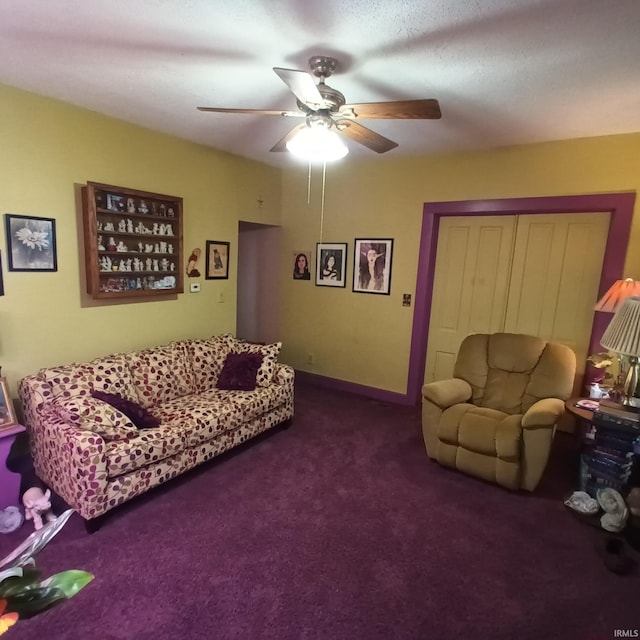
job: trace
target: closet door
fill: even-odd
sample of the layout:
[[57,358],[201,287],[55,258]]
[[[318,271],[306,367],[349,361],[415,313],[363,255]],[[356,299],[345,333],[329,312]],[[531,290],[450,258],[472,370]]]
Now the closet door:
[[593,319],[593,306],[596,302],[609,225],[609,215],[601,213],[582,213],[578,214],[560,214],[523,215],[518,217],[514,254],[504,328],[506,332],[525,333],[568,345],[576,354],[579,374],[583,374]]
[[443,217],[440,222],[425,371],[425,382],[451,377],[461,339],[472,333],[490,333],[503,331],[535,335],[568,345],[575,351],[578,365],[576,393],[579,387],[587,352],[609,224],[609,215],[603,213],[539,214],[513,216],[479,216]]
[[425,372],[425,382],[451,377],[460,342],[470,333],[491,333],[503,330],[516,221],[516,216],[503,216],[478,216],[444,217],[440,220]]

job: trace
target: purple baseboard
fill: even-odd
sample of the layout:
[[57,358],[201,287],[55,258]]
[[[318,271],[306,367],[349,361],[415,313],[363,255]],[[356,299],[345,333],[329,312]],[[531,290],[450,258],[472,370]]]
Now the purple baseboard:
[[324,388],[337,390],[355,394],[375,400],[408,406],[416,406],[416,402],[406,394],[402,394],[386,390],[341,380],[303,371],[295,370],[296,379],[308,384]]

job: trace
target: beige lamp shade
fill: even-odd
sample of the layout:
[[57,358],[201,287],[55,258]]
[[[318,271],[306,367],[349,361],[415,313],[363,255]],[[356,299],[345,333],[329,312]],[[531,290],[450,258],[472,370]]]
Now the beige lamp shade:
[[611,320],[600,341],[603,347],[610,350],[623,355],[636,357],[640,355],[640,296],[632,296],[626,298]]
[[625,299],[631,296],[640,296],[640,281],[629,278],[622,280],[617,280],[595,305],[594,310],[613,313],[617,311]]

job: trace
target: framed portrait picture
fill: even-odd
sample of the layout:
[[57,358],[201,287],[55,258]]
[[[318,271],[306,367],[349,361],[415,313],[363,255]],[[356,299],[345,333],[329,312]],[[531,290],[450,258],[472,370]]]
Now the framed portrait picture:
[[316,275],[315,282],[316,286],[346,287],[346,275],[347,243],[317,243],[316,260]]
[[293,280],[304,280],[308,281],[311,280],[310,263],[310,258],[311,252],[307,250],[293,251]]
[[229,263],[230,243],[222,241],[206,241],[206,279],[228,279],[229,275]]
[[353,292],[389,295],[390,291],[393,244],[393,239],[355,239],[354,257]]
[[8,390],[8,384],[5,377],[0,377],[0,433],[4,430],[17,424],[17,421],[13,405]]
[[55,220],[51,218],[46,218],[12,214],[5,214],[5,224],[9,271],[57,271]]

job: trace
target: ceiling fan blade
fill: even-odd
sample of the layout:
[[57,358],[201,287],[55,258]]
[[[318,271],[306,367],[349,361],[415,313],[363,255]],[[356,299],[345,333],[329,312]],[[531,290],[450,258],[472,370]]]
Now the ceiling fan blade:
[[384,153],[398,146],[396,142],[390,140],[354,121],[349,119],[335,121],[339,131],[346,136],[358,143],[363,145],[372,150],[378,153]]
[[287,151],[286,144],[288,141],[292,139],[299,130],[307,126],[305,122],[305,124],[298,125],[291,130],[270,149],[271,152],[283,152]]
[[251,109],[234,109],[226,108],[204,107],[197,107],[198,110],[206,112],[229,113],[254,114],[259,115],[274,115],[288,117],[305,117],[306,114],[297,111],[283,110],[273,110]]
[[304,71],[287,69],[274,67],[273,70],[289,88],[299,101],[306,105],[313,110],[317,110],[323,106],[324,102],[315,82],[310,74]]
[[347,115],[347,112],[352,111],[357,118],[382,119],[437,119],[441,118],[441,111],[437,100],[433,99],[424,99],[422,100],[407,100],[386,102],[350,104],[345,104],[340,110],[341,114]]

